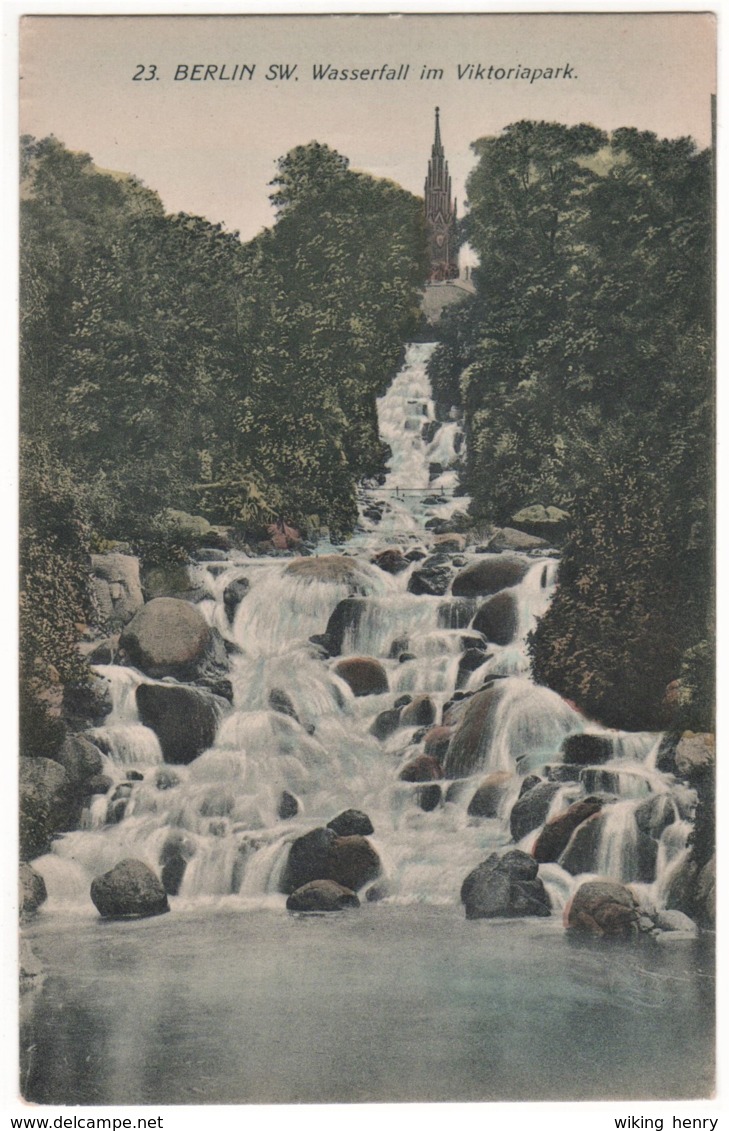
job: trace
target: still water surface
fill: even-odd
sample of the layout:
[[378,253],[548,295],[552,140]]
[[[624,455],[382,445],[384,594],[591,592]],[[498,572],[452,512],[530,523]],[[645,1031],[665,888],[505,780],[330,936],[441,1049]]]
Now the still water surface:
[[693,1098],[711,1095],[713,1074],[713,957],[710,939],[666,946],[571,939],[558,921],[465,921],[461,908],[379,904],[344,915],[296,917],[277,910],[179,909],[157,919],[118,923],[62,915],[42,916],[27,933],[47,972],[21,1036],[25,1097],[40,1103],[100,1104],[401,1102]]

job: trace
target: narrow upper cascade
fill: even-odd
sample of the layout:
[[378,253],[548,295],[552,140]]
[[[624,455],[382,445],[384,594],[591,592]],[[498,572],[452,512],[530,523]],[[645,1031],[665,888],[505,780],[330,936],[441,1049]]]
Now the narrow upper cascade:
[[[88,895],[90,880],[128,856],[143,860],[159,874],[172,858],[178,862],[172,898],[179,905],[221,900],[238,906],[283,905],[282,883],[292,841],[350,808],[365,812],[375,828],[370,840],[382,863],[381,876],[359,894],[399,902],[456,903],[464,877],[492,851],[514,843],[531,852],[543,825],[589,795],[602,806],[541,869],[554,909],[564,905],[579,878],[597,874],[636,884],[657,903],[665,896],[666,878],[685,852],[693,796],[655,768],[657,735],[620,735],[591,724],[570,704],[531,680],[525,639],[549,604],[556,578],[557,556],[548,549],[504,555],[470,544],[456,530],[470,500],[457,492],[465,441],[456,412],[433,402],[426,371],[433,344],[410,345],[403,367],[378,405],[381,436],[392,452],[384,482],[361,490],[359,527],[344,547],[320,544],[317,555],[339,555],[329,569],[292,569],[293,557],[229,555],[226,562],[196,565],[209,596],[198,607],[230,643],[233,707],[219,723],[214,744],[186,765],[167,765],[154,731],[140,723],[135,704],[137,685],[153,682],[132,669],[113,665],[96,670],[112,684],[115,706],[107,724],[88,733],[104,754],[104,771],[114,783],[108,793],[94,798],[78,831],[65,834],[34,865],[47,881],[50,913],[65,905],[93,910]],[[490,590],[453,595],[453,579],[469,567],[505,560],[516,561],[515,576],[494,606]],[[231,620],[224,604],[225,587],[244,577],[250,585]],[[541,800],[527,816],[522,790],[531,774],[541,779]],[[374,678],[369,694],[355,695],[350,672],[358,657],[368,657],[357,678]],[[477,789],[491,774],[495,800],[482,813],[474,803]],[[417,759],[427,773],[401,772]]]

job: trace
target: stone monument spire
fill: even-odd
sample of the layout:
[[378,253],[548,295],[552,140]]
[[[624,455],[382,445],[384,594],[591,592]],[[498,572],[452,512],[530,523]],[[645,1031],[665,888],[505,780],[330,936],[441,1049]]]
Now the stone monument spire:
[[451,181],[441,139],[439,107],[435,107],[435,133],[424,190],[426,222],[430,260],[429,282],[440,282],[458,277],[458,252],[456,232],[456,205],[451,198]]

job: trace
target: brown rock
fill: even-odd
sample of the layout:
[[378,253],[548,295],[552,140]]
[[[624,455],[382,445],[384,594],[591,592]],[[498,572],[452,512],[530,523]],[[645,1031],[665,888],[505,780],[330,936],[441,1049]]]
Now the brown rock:
[[556,862],[567,846],[574,831],[580,824],[601,810],[603,804],[602,799],[591,797],[576,802],[544,826],[532,850],[532,854],[539,863]]
[[399,775],[399,780],[406,782],[428,782],[443,779],[443,770],[436,758],[426,754],[422,754],[410,761],[402,770]]
[[452,737],[444,766],[445,775],[450,778],[470,776],[479,769],[491,738],[493,717],[493,713],[503,693],[503,689],[497,684],[476,693],[470,699]]
[[433,757],[443,764],[453,732],[453,728],[448,726],[437,726],[431,728],[426,734],[424,740],[424,752]]
[[374,658],[357,656],[358,657],[348,657],[339,661],[334,667],[334,673],[347,682],[356,697],[386,693],[389,688],[386,672],[381,663]]
[[357,891],[380,874],[381,866],[379,856],[369,841],[364,836],[352,835],[335,838],[330,847],[328,859],[328,878],[353,891]]
[[354,892],[331,880],[314,880],[297,889],[287,898],[286,909],[293,912],[332,912],[359,907],[361,902]]
[[522,559],[502,554],[486,555],[457,574],[452,584],[452,595],[469,597],[490,595],[517,584],[523,579],[529,567],[530,563]]
[[416,695],[410,703],[403,708],[400,719],[402,726],[428,726],[435,721],[436,713],[435,707],[429,695]]
[[574,930],[597,935],[628,938],[638,934],[638,915],[636,902],[630,890],[621,884],[609,881],[591,881],[581,885],[565,909],[564,915],[565,925]]
[[377,554],[371,559],[372,563],[385,572],[392,574],[397,574],[406,570],[410,564],[404,557],[400,551],[395,549],[387,549]]
[[353,592],[369,592],[372,588],[372,581],[366,570],[355,560],[343,555],[321,555],[294,559],[285,569],[284,573],[300,580],[333,584],[344,584],[353,586]]

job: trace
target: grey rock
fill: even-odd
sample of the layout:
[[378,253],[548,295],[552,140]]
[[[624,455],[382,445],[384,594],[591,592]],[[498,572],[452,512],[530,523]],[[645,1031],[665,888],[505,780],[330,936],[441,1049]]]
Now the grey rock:
[[118,553],[91,554],[92,584],[100,612],[104,622],[117,630],[127,624],[145,602],[140,579],[139,558]]
[[229,708],[228,702],[204,689],[172,684],[140,684],[135,694],[141,722],[157,733],[165,761],[174,764],[186,764],[213,745],[220,720]]
[[332,829],[339,837],[353,836],[368,836],[374,834],[374,828],[368,815],[360,810],[349,809],[342,812],[328,823],[327,828]]
[[518,584],[524,577],[529,567],[529,563],[521,558],[511,557],[504,554],[484,556],[458,573],[453,583],[452,590],[453,596],[471,597],[488,596]]
[[30,864],[23,862],[19,868],[19,906],[22,919],[33,915],[47,899],[47,891],[44,879]]
[[93,880],[90,893],[92,901],[103,918],[120,919],[147,917],[161,914],[170,910],[167,895],[160,880],[147,865],[137,859],[125,859],[109,871]]
[[517,842],[544,823],[553,799],[560,787],[558,783],[542,782],[531,789],[516,801],[510,815],[510,828],[512,837]]

